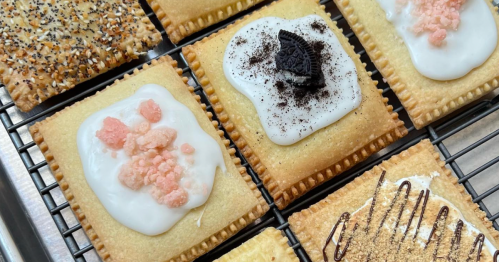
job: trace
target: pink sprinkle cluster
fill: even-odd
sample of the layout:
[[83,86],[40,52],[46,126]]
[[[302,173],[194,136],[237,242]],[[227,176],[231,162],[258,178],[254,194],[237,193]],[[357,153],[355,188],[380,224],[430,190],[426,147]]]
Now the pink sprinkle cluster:
[[[414,8],[412,11],[412,15],[419,18],[413,27],[414,33],[431,32],[428,41],[435,46],[441,46],[446,38],[448,30],[457,30],[460,23],[460,10],[462,6],[467,0],[410,0],[414,3]],[[397,0],[397,4],[406,4],[408,0]]]
[[[131,129],[119,120],[108,116],[104,121],[102,129],[98,131],[96,135],[104,144],[113,149],[123,149],[126,154],[131,158],[127,163],[122,166],[118,178],[122,184],[133,190],[138,190],[145,186],[152,185],[150,193],[157,202],[165,205],[171,208],[179,207],[185,205],[188,200],[188,193],[185,188],[180,185],[180,180],[183,176],[183,169],[177,162],[177,157],[174,151],[176,149],[173,145],[177,134],[176,130],[169,128],[163,128],[151,129],[151,124],[160,121],[161,117],[161,109],[152,99],[142,103],[139,107],[139,112],[147,121],[143,122]],[[188,144],[182,144],[181,152],[185,154],[190,154],[194,153],[194,148]]]

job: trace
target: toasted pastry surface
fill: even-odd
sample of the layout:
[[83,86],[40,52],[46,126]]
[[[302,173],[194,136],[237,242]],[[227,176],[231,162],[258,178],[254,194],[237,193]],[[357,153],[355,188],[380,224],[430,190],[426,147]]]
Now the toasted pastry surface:
[[224,20],[234,15],[255,5],[264,0],[206,0],[202,1],[196,0],[184,0],[180,1],[174,0],[146,0],[160,20],[170,39],[173,43],[177,43],[184,38],[211,25]]
[[[183,52],[189,64],[209,98],[219,119],[253,168],[259,175],[275,200],[277,206],[281,209],[297,198],[316,186],[344,171],[408,133],[403,123],[387,103],[388,99],[382,97],[374,82],[350,44],[324,10],[324,6],[319,5],[317,0],[281,0],[263,8],[220,31],[190,46],[184,47]],[[292,19],[303,17],[312,14],[316,14],[324,18],[356,66],[363,99],[361,105],[338,121],[289,146],[281,146],[272,142],[266,135],[255,108],[250,100],[232,86],[225,77],[223,67],[223,59],[226,46],[236,32],[245,25],[260,18],[271,16]]]
[[135,58],[156,45],[163,39],[136,0],[84,1],[66,1],[58,0],[36,1],[32,0],[22,1],[8,1],[4,0],[0,2],[5,13],[0,18],[1,31],[0,38],[0,81],[4,84],[18,108],[26,112],[52,96],[62,93],[80,83],[94,77]]
[[244,243],[240,246],[234,249],[220,258],[213,262],[227,262],[231,261],[246,262],[271,262],[275,261],[280,262],[299,262],[298,258],[291,247],[289,246],[287,237],[283,236],[280,230],[271,227],[264,230],[263,232]]
[[[373,62],[399,98],[409,115],[416,128],[419,129],[482,97],[499,86],[499,73],[496,69],[499,62],[499,44],[486,62],[473,70],[463,77],[449,81],[439,81],[430,79],[420,74],[413,65],[408,49],[403,41],[401,41],[393,24],[386,19],[384,10],[380,7],[376,0],[334,0]],[[499,31],[499,17],[496,7],[488,0],[479,1],[487,1]]]
[[[168,56],[164,56],[130,75],[126,75],[123,80],[118,80],[103,91],[59,112],[43,121],[35,124],[30,128],[31,134],[47,160],[48,164],[70,205],[102,259],[106,261],[191,261],[210,250],[268,211],[268,206],[238,158],[234,156],[235,150],[228,148],[229,142],[223,139],[223,132],[217,129],[217,121],[210,121],[211,114],[204,111],[205,105],[199,103],[200,97],[193,93],[193,88],[186,85],[188,78],[181,78],[182,70],[175,67],[177,63]],[[85,119],[97,111],[130,96],[139,88],[146,84],[157,84],[165,87],[178,100],[192,111],[202,129],[217,141],[222,150],[227,172],[217,169],[213,189],[206,204],[192,210],[167,232],[156,236],[147,236],[125,227],[111,217],[87,183],[77,149],[76,135],[80,125]],[[196,224],[201,217],[201,227]]]
[[[327,238],[336,222],[345,211],[352,214],[363,207],[366,211],[369,207],[363,206],[372,198],[381,175],[385,171],[384,180],[392,182],[417,175],[423,177],[431,178],[430,190],[433,194],[445,199],[457,208],[462,214],[464,218],[487,237],[495,247],[499,247],[499,233],[495,230],[483,211],[480,210],[477,204],[473,203],[471,197],[458,182],[456,177],[452,176],[451,171],[445,168],[445,163],[439,159],[439,155],[434,149],[429,140],[424,140],[418,144],[380,164],[337,191],[331,194],[324,199],[308,208],[292,215],[289,220],[292,229],[313,261],[323,261],[323,248]],[[430,227],[437,216],[440,206],[436,208],[427,208],[424,214],[423,224]],[[407,210],[400,223],[400,228],[406,228],[408,217],[414,206],[414,201],[410,200],[407,204]],[[410,234],[405,243],[412,242],[413,233],[419,218],[421,207],[419,207],[412,223]],[[330,243],[328,250],[329,261],[333,261],[334,243]],[[466,237],[467,230],[463,230],[462,245],[469,244],[471,237]],[[444,244],[439,253],[440,257],[446,255],[448,246]],[[392,247],[396,251],[396,244],[401,235],[401,230],[392,243]],[[378,227],[379,223],[373,215],[372,232]],[[350,256],[359,255],[353,243]],[[399,207],[397,203],[390,217],[396,216]],[[448,232],[442,242],[448,244],[450,237]],[[390,229],[390,225],[394,226],[395,220],[386,220],[391,222],[384,225]],[[487,253],[482,257],[484,261],[492,261],[487,259],[492,255]],[[410,261],[430,261],[420,258],[414,258]],[[364,229],[365,221],[360,221],[361,225],[358,230]],[[455,226],[449,226],[449,232],[453,231]],[[449,221],[448,225],[455,225],[455,221]],[[467,255],[462,255],[461,259],[467,259]],[[368,248],[364,245],[363,249],[367,252]],[[428,202],[434,201],[434,195]],[[413,190],[416,195],[420,192]],[[376,206],[374,210],[381,209]],[[470,250],[466,249],[463,254]]]

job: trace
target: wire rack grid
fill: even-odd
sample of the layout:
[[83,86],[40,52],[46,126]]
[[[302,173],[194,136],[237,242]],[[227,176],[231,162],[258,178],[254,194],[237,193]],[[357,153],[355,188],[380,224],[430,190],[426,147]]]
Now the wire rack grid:
[[[278,209],[261,181],[227,134],[222,126],[218,126],[225,132],[225,137],[230,140],[230,147],[235,149],[237,155],[270,206],[269,212],[215,249],[204,255],[195,261],[212,261],[261,231],[267,226],[274,226],[283,231],[288,238],[290,245],[302,261],[311,261],[289,227],[287,219],[291,214],[307,207],[328,195],[379,163],[417,143],[422,139],[429,138],[440,151],[447,164],[472,196],[473,201],[477,203],[499,231],[499,227],[496,221],[499,217],[499,213],[491,214],[482,200],[499,190],[499,184],[480,194],[476,192],[470,180],[499,162],[498,156],[472,171],[464,173],[456,160],[482,145],[490,141],[499,134],[499,129],[495,130],[456,153],[451,154],[444,143],[445,140],[493,113],[499,110],[499,95],[491,99],[479,102],[421,130],[415,129],[400,103],[371,62],[356,37],[331,0],[322,0],[321,4],[326,5],[326,9],[331,15],[331,19],[337,22],[343,32],[372,73],[373,79],[378,80],[384,96],[389,98],[389,102],[404,121],[409,131],[409,135],[345,173],[338,176],[318,187],[299,199],[282,211]],[[213,26],[188,38],[178,46],[171,43],[157,18],[144,0],[140,0],[141,5],[163,36],[163,42],[145,57],[122,66],[76,87],[65,94],[49,100],[32,113],[26,114],[18,112],[10,98],[0,100],[0,119],[42,198],[75,261],[99,260],[89,241],[83,246],[77,242],[75,235],[83,230],[79,223],[69,222],[63,211],[71,210],[67,201],[60,203],[53,196],[54,190],[58,189],[58,184],[54,181],[47,183],[40,171],[48,164],[43,160],[37,161],[35,155],[39,151],[32,140],[26,139],[25,134],[28,126],[49,116],[71,104],[93,94],[137,68],[141,68],[142,64],[162,55],[170,55],[179,62],[185,76],[189,77],[190,84],[194,86],[196,94],[200,95],[202,101],[217,120],[208,100],[197,80],[190,70],[181,52],[182,47],[193,43],[229,24],[238,18],[273,1],[268,0],[224,22]],[[0,86],[0,91],[6,92],[4,86]],[[93,252],[94,256],[86,256]],[[75,221],[74,217],[68,220]]]

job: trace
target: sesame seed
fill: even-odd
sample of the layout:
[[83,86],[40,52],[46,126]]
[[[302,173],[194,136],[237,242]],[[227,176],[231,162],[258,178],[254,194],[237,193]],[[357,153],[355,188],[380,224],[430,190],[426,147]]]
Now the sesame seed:
[[55,80],[52,82],[52,87],[56,87],[57,84]]
[[93,65],[93,63],[91,59],[88,59],[88,63],[91,65]]
[[10,67],[8,72],[11,76],[13,73],[13,69],[11,68]]

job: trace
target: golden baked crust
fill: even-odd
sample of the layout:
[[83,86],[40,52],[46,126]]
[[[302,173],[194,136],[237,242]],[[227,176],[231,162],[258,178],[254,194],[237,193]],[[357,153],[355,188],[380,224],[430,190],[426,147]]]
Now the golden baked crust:
[[175,44],[184,38],[211,25],[224,20],[264,0],[206,0],[202,1],[196,0],[184,0],[180,1],[174,0],[147,0],[154,12],[160,20],[170,39]]
[[249,240],[213,262],[229,262],[229,261],[246,262],[299,262],[298,258],[291,247],[289,246],[287,237],[283,236],[280,230],[278,230],[272,227],[268,227],[263,232]]
[[[123,80],[118,80],[111,86],[93,96],[75,104],[29,128],[35,142],[40,148],[71,207],[102,259],[107,261],[191,261],[210,250],[265,213],[269,208],[265,201],[238,158],[234,156],[236,150],[228,148],[229,140],[222,141],[223,132],[217,129],[217,121],[210,122],[206,115],[211,118],[211,114],[204,111],[205,105],[199,103],[200,97],[194,94],[192,87],[187,88],[187,78],[181,78],[182,70],[175,67],[178,64],[167,55],[151,62],[151,66],[145,64],[142,70],[135,70],[132,76],[126,74]],[[147,236],[127,228],[112,218],[88,185],[85,178],[76,143],[77,131],[84,120],[95,112],[131,95],[139,88],[148,82],[161,85],[168,89],[175,98],[191,109],[201,127],[218,142],[222,150],[227,170],[226,174],[217,168],[213,190],[206,204],[193,210],[168,231],[158,236]],[[201,227],[197,228],[196,221],[202,214]]]
[[19,109],[26,112],[52,96],[62,93],[80,83],[94,77],[135,58],[157,44],[163,39],[136,0],[80,1],[46,0],[11,1],[0,0],[1,7],[4,12],[0,19],[0,81],[5,85],[13,100]]
[[[355,211],[365,204],[368,199],[372,197],[379,179],[382,172],[386,171],[385,179],[394,182],[400,179],[416,175],[429,176],[434,172],[439,172],[439,176],[433,178],[430,188],[433,193],[446,199],[461,211],[465,219],[486,235],[495,247],[499,247],[499,233],[495,230],[483,211],[479,209],[478,205],[472,202],[471,196],[467,194],[463,186],[459,184],[456,177],[452,176],[451,171],[445,168],[445,163],[439,159],[439,155],[434,149],[429,140],[424,140],[418,144],[380,164],[345,186],[309,208],[293,214],[289,219],[290,226],[313,261],[324,261],[322,251],[325,241],[334,225],[342,213]],[[412,204],[407,209],[412,210]],[[436,214],[430,216],[435,219]]]
[[[336,25],[324,11],[324,6],[320,6],[317,0],[281,0],[263,8],[213,35],[183,49],[183,54],[209,98],[218,117],[226,130],[254,169],[259,175],[280,209],[319,184],[346,170],[408,133],[403,123],[398,118],[398,114],[392,111],[392,106],[387,105],[388,99],[381,96],[381,91],[376,88],[376,82],[371,80],[370,75],[351,46]],[[253,104],[242,94],[232,87],[225,77],[222,65],[225,47],[235,33],[242,27],[252,21],[267,16],[274,16],[288,19],[292,19],[305,16],[310,14],[316,14],[324,18],[341,43],[349,56],[353,58],[356,66],[363,98],[360,106],[335,123],[314,133],[302,140],[290,146],[281,146],[274,143],[266,136]]]
[[[408,49],[402,41],[396,40],[397,33],[395,27],[385,18],[385,12],[375,0],[333,0],[336,4],[355,33],[371,59],[397,96],[408,113],[415,127],[419,129],[441,118],[483,96],[499,86],[499,73],[496,69],[499,62],[499,44],[485,63],[474,69],[464,77],[450,81],[439,81],[430,79],[420,74],[413,65]],[[499,17],[496,7],[492,5],[491,1],[485,0],[489,5],[499,30]]]

